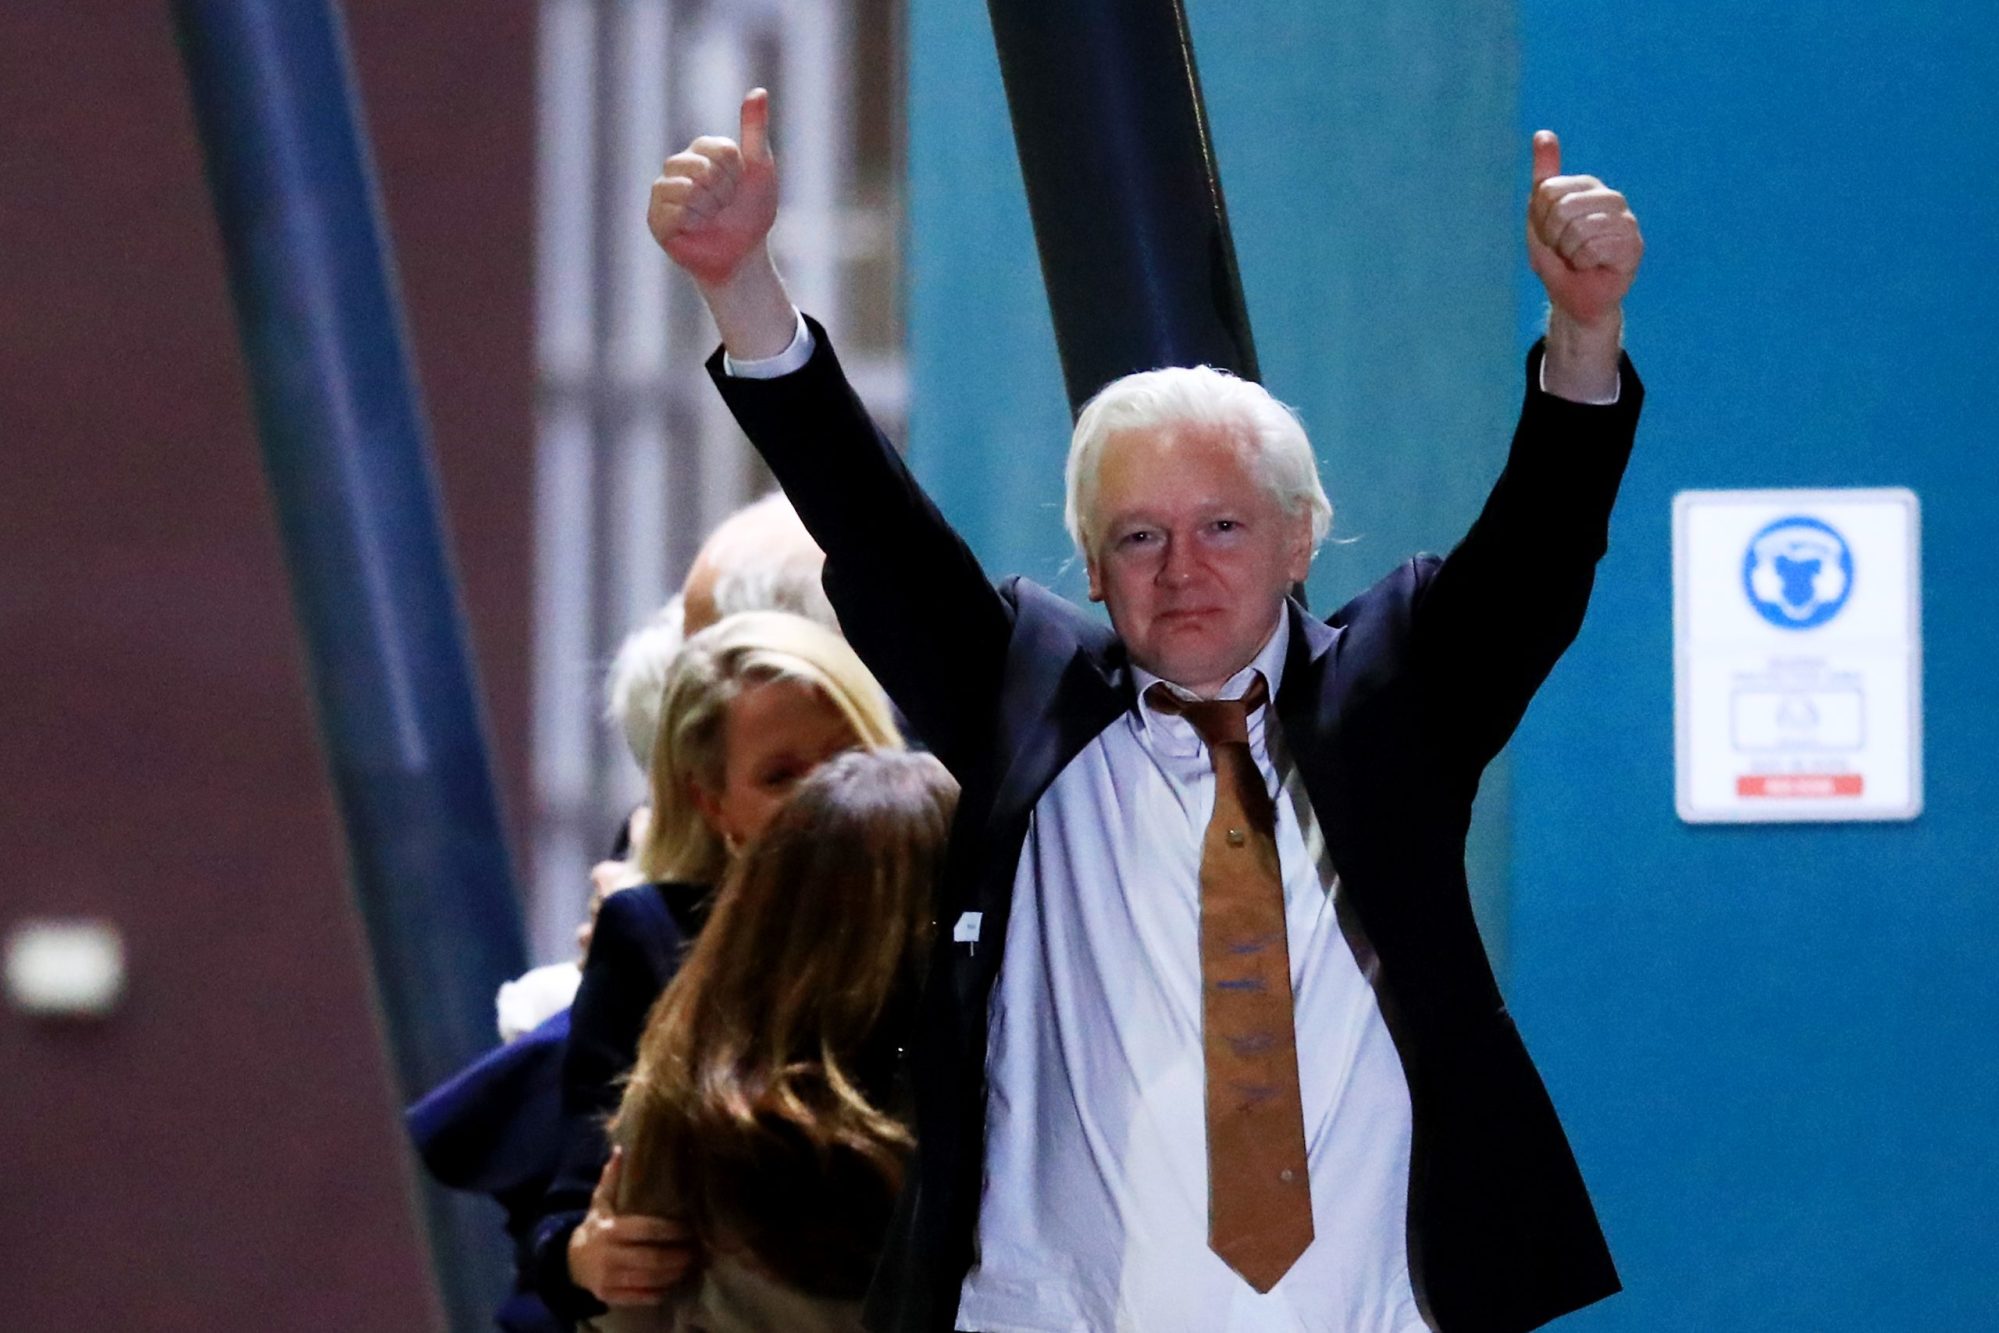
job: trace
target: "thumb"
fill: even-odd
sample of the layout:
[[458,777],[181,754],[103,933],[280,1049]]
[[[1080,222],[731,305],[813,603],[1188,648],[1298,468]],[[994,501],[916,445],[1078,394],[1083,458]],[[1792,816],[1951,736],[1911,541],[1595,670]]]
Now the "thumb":
[[622,1146],[613,1147],[611,1155],[602,1172],[591,1199],[591,1210],[615,1214],[623,1161]]
[[767,162],[771,156],[768,145],[769,95],[763,88],[754,88],[746,95],[742,104],[739,137],[739,144],[745,160],[755,162]]
[[1561,152],[1560,141],[1554,132],[1547,130],[1539,130],[1532,137],[1532,184],[1537,187],[1546,180],[1561,173]]

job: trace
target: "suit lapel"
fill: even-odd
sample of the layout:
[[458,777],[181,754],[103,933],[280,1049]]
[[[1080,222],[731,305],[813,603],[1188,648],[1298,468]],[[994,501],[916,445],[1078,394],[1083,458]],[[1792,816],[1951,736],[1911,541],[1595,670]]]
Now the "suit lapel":
[[1024,816],[1063,768],[1130,705],[1130,678],[1121,647],[1107,629],[1084,617],[1075,607],[1032,584],[1022,581],[1017,585],[1018,619],[1000,705],[1001,753],[1007,757],[990,810],[988,833],[998,832]]
[[1287,747],[1296,759],[1321,827],[1337,857],[1338,843],[1344,842],[1344,826],[1336,826],[1338,812],[1346,808],[1344,766],[1337,762],[1340,722],[1335,674],[1345,634],[1343,628],[1331,626],[1311,616],[1296,599],[1287,603],[1291,634],[1283,676],[1275,706]]

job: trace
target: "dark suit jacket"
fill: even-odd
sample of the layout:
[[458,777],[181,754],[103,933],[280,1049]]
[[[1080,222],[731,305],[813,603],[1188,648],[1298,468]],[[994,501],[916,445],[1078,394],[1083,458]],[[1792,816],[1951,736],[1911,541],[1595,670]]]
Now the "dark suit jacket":
[[568,1240],[583,1217],[610,1152],[605,1127],[621,1096],[619,1080],[633,1066],[648,1013],[706,918],[709,890],[706,886],[669,883],[640,886],[610,894],[601,904],[570,1020],[570,1036],[562,1059],[560,1152],[554,1178],[541,1204],[531,1243],[530,1272],[535,1291],[556,1315],[569,1323],[604,1312],[604,1306],[570,1280],[567,1259]]
[[496,1325],[507,1333],[555,1333],[560,1325],[529,1285],[532,1230],[540,1215],[542,1200],[555,1174],[559,1149],[561,1063],[571,1018],[566,1008],[526,1034],[490,1052],[420,1100],[406,1112],[406,1123],[423,1164],[438,1181],[452,1188],[489,1195],[505,1209],[507,1233],[515,1245],[516,1288],[496,1313]]
[[[1290,650],[1275,705],[1365,944],[1378,957],[1377,992],[1408,1081],[1414,1118],[1408,1232],[1412,1279],[1430,1317],[1448,1333],[1525,1330],[1618,1290],[1616,1274],[1563,1130],[1502,1002],[1473,920],[1464,872],[1464,842],[1479,774],[1512,732],[1534,691],[1579,628],[1637,419],[1643,388],[1626,360],[1618,405],[1583,407],[1538,392],[1539,347],[1528,357],[1528,391],[1508,462],[1477,522],[1448,559],[1417,557],[1321,624],[1292,603]],[[1015,874],[1033,806],[1070,759],[1134,702],[1128,662],[1113,634],[1067,602],[1024,580],[988,585],[975,558],[923,493],[848,388],[822,328],[804,369],[776,380],[733,379],[714,357],[709,372],[827,556],[825,586],[853,645],[963,787],[937,907],[941,923],[982,912],[981,948],[949,943],[934,956],[917,1051],[918,1159],[870,1297],[871,1324],[912,1333],[950,1329],[973,1245],[980,1196],[987,1002],[1000,966]]]

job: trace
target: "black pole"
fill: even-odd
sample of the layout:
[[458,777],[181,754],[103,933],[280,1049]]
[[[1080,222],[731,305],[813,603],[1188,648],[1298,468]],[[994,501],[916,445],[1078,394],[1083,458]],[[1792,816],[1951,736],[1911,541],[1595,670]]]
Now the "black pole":
[[1132,371],[1169,365],[1210,364],[1257,379],[1257,362],[1184,12],[1177,0],[988,0],[1072,413],[1103,384]]
[[[252,394],[336,799],[345,829],[351,885],[366,930],[391,1069],[407,1104],[494,1044],[494,988],[524,967],[526,951],[428,445],[340,19],[332,0],[175,0],[174,14],[213,193]],[[456,1330],[486,1329],[511,1277],[497,1216],[484,1201],[452,1196],[424,1179],[422,1212],[444,1303]]]

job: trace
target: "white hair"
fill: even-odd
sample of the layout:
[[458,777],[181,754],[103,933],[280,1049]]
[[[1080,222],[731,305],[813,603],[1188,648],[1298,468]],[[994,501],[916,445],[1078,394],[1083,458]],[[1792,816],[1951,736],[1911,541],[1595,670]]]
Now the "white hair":
[[649,621],[626,636],[612,660],[605,679],[606,719],[618,727],[642,773],[646,772],[658,728],[664,688],[670,668],[684,641],[684,609],[682,596],[676,593]]
[[765,520],[753,527],[762,541],[717,553],[721,571],[716,574],[716,616],[721,619],[747,612],[791,612],[840,635],[840,623],[819,579],[826,568],[826,555],[815,545],[784,492],[773,492],[741,512]]
[[[716,535],[719,540],[713,556],[720,568],[713,588],[717,619],[748,611],[782,610],[800,615],[838,634],[841,629],[820,582],[825,559],[782,492],[773,491],[735,514]],[[745,540],[728,540],[736,533],[743,533]]]
[[1216,426],[1227,432],[1247,468],[1273,499],[1290,514],[1309,514],[1314,550],[1331,530],[1332,508],[1321,483],[1311,445],[1295,412],[1272,396],[1263,386],[1210,366],[1164,368],[1130,374],[1108,384],[1089,400],[1077,418],[1066,468],[1065,524],[1079,551],[1088,559],[1099,536],[1095,511],[1098,480],[1105,444],[1119,431],[1162,429],[1177,425]]

